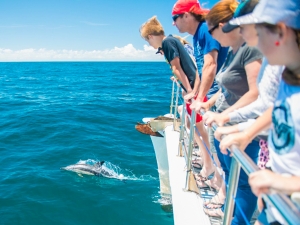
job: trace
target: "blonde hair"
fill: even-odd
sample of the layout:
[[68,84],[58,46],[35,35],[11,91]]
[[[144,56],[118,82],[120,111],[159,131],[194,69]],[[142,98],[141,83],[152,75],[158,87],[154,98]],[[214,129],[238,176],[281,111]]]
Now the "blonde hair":
[[239,4],[236,0],[222,0],[213,6],[213,7],[210,11],[206,16],[206,21],[211,25],[216,25],[220,23],[224,23],[227,22],[232,19],[235,11]]
[[183,37],[176,35],[171,35],[174,37],[178,39],[183,45],[188,44],[190,43],[183,38]]
[[161,24],[158,20],[156,16],[154,16],[152,17],[140,27],[140,32],[141,36],[145,39],[148,39],[148,36],[151,35],[159,36],[160,35],[165,35],[164,30]]

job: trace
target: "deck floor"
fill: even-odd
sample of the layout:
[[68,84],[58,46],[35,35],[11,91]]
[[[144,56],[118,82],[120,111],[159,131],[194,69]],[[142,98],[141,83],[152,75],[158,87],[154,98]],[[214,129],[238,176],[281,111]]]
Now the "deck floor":
[[167,150],[168,151],[169,171],[170,183],[172,195],[174,222],[175,225],[212,225],[210,224],[216,225],[223,224],[220,220],[214,218],[210,218],[204,213],[203,208],[203,204],[205,199],[212,197],[215,194],[209,190],[201,190],[201,195],[194,192],[189,192],[185,191],[186,175],[186,167],[185,158],[177,156],[178,152],[178,141],[173,140],[179,140],[179,132],[172,131],[172,127],[167,127],[165,130]]
[[[167,151],[168,151],[169,172],[173,206],[174,220],[174,225],[201,225],[222,225],[222,219],[215,217],[210,217],[205,214],[203,210],[203,205],[204,201],[207,201],[213,197],[216,193],[208,188],[199,188],[200,195],[194,192],[190,192],[184,191],[186,180],[186,174],[187,174],[185,158],[177,156],[178,154],[178,145],[179,141],[173,141],[175,140],[179,140],[179,132],[173,131],[171,126],[165,129]],[[250,224],[254,224],[258,214],[256,210]],[[199,169],[194,168],[193,171],[195,173],[199,173]]]

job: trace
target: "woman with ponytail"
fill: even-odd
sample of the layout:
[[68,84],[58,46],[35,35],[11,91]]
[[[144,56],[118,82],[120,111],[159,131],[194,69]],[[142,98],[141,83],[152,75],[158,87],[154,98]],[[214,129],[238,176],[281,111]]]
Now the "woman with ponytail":
[[[209,127],[214,122],[219,115],[225,115],[256,100],[258,96],[258,92],[256,80],[261,66],[262,54],[256,48],[248,46],[240,34],[240,30],[239,26],[228,26],[228,23],[232,18],[248,14],[254,9],[248,5],[242,2],[241,4],[234,0],[223,0],[215,5],[208,14],[206,18],[209,30],[213,37],[223,46],[230,47],[225,62],[216,76],[216,80],[220,88],[219,92],[207,102],[202,104],[201,108],[207,108],[213,105],[216,107],[216,112],[207,111],[203,118],[205,122]],[[250,185],[248,183],[248,177],[245,172],[241,169],[235,201],[238,206],[234,212],[232,224],[239,224],[237,225],[247,224],[245,217],[250,220],[256,207],[257,198],[251,191]],[[225,183],[223,187],[211,201],[205,207],[205,212],[211,216],[222,216],[224,208],[220,203],[225,203]],[[214,140],[220,164],[225,174],[225,181],[228,185],[228,179],[230,174],[231,158],[228,154],[223,154],[220,149],[218,140]],[[254,162],[257,162],[260,148],[258,140],[253,140],[247,147],[245,151]],[[228,124],[229,126],[244,121],[236,121]],[[224,124],[218,124],[220,127]]]

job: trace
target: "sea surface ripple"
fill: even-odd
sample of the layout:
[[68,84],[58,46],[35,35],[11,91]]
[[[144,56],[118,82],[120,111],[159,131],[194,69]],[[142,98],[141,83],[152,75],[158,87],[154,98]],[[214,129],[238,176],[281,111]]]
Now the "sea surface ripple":
[[[150,137],[136,131],[134,127],[136,122],[141,121],[143,117],[155,117],[169,112],[171,93],[170,70],[168,65],[163,62],[26,62],[22,63],[0,63],[0,135],[1,139],[0,152],[0,225],[26,224],[61,225],[93,224],[114,225],[164,225],[173,224],[173,214],[163,211],[160,204],[159,185],[156,160]],[[112,179],[104,177],[88,176],[79,177],[76,173],[60,170],[61,167],[76,163],[81,160],[104,160],[116,174],[123,176],[127,179]]]

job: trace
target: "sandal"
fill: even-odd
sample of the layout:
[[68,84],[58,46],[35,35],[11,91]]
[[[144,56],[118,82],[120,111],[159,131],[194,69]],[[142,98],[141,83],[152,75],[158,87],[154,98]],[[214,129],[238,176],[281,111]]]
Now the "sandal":
[[201,157],[201,155],[200,151],[194,151],[193,150],[192,155],[197,157]]
[[222,208],[212,209],[207,209],[205,208],[203,209],[206,214],[211,217],[215,217],[222,218],[224,217],[224,212],[220,209]]
[[207,201],[204,202],[203,207],[207,209],[213,209],[222,208],[224,206],[224,202],[223,204],[219,199],[218,194],[215,195],[215,196]]
[[206,177],[201,175],[201,172],[200,170],[200,173],[196,174],[198,175],[194,175],[198,177],[199,178],[195,180],[201,180],[202,182],[210,180],[214,177],[215,173],[215,171]]
[[198,157],[192,160],[192,166],[199,169],[202,169],[202,165],[203,163],[201,158],[199,157]]
[[203,189],[210,189],[210,191],[217,192],[218,192],[220,188],[219,187],[210,185],[207,181],[203,181],[199,180],[196,179],[196,183],[198,188]]

